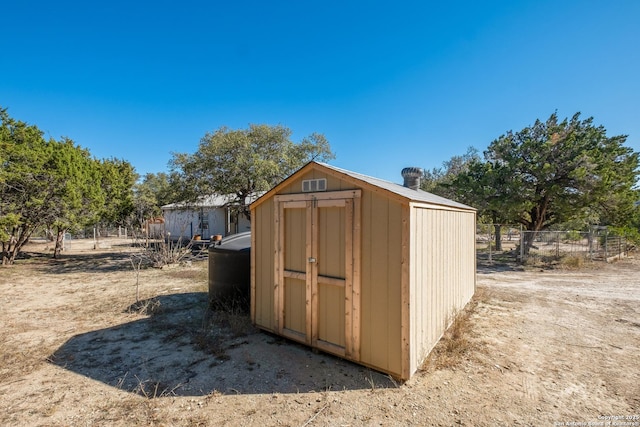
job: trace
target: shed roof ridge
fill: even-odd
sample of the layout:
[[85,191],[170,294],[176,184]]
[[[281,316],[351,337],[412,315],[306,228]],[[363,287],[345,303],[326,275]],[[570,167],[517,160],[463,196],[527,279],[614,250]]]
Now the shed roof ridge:
[[367,179],[368,180],[372,180],[379,181],[400,186],[403,186],[397,183],[379,178],[369,175],[364,174],[346,169],[342,168],[326,163],[320,162],[316,162],[318,164],[335,170],[352,176],[357,175]]
[[447,198],[420,189],[416,190],[411,189],[400,184],[352,171],[322,162],[314,162],[317,164],[335,171],[366,182],[376,186],[387,190],[411,200],[416,201],[466,209],[476,210],[475,208]]

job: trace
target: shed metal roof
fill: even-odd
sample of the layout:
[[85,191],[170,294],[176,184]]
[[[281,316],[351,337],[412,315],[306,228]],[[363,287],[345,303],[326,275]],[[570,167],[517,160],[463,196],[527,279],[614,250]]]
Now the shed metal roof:
[[475,208],[422,190],[414,190],[405,186],[355,172],[343,169],[324,163],[317,163],[320,165],[333,170],[344,174],[356,179],[386,190],[408,199],[412,201],[428,203],[465,209],[475,210]]
[[399,184],[351,171],[324,163],[316,162],[313,161],[308,163],[256,201],[258,205],[261,199],[268,197],[268,195],[275,191],[291,178],[300,172],[314,165],[320,166],[320,169],[324,168],[335,173],[344,175],[350,178],[361,182],[387,191],[410,201],[449,207],[467,210],[476,210],[475,208],[431,193],[421,190],[414,190]]

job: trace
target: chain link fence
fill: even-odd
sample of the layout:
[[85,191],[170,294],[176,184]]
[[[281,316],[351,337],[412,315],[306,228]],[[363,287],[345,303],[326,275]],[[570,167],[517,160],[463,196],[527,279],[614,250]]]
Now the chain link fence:
[[127,238],[132,237],[135,233],[131,227],[94,227],[96,228],[88,229],[84,230],[84,238],[95,238],[95,239],[116,237],[117,238]]
[[541,231],[537,232],[525,231],[522,235],[519,258],[523,261],[538,261],[547,262],[565,257],[576,257],[593,260],[611,261],[625,255],[627,251],[627,242],[624,237],[612,235],[605,230],[593,230],[588,232],[568,231]]
[[478,259],[491,262],[502,259],[509,259],[529,263],[548,263],[567,258],[575,258],[591,260],[600,260],[608,262],[626,255],[629,248],[629,244],[626,238],[612,234],[604,227],[595,227],[588,232],[576,231],[527,231],[518,226],[487,224],[478,224],[476,236],[476,247]]
[[487,261],[491,263],[495,260],[515,260],[521,236],[521,226],[488,224],[478,224],[477,226],[476,239],[476,253],[479,261]]
[[[75,239],[90,239],[99,240],[103,238],[130,238],[141,232],[129,227],[119,227],[92,227],[75,231],[68,231],[64,237],[66,240]],[[41,228],[33,232],[32,239],[46,239],[54,241],[56,230],[54,229]]]

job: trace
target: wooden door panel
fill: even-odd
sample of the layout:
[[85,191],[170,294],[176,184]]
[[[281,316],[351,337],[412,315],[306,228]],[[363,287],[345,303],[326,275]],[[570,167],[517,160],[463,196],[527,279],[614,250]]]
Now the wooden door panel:
[[317,331],[314,335],[314,345],[325,350],[342,355],[344,354],[345,340],[345,281],[346,255],[347,251],[345,238],[346,214],[345,204],[343,200],[319,202],[315,212],[316,231],[314,246],[314,250],[317,255],[317,275],[312,279],[317,296],[313,309],[317,312],[314,325]]
[[307,271],[307,247],[306,238],[309,227],[308,220],[308,207],[306,203],[286,203],[283,210],[284,222],[284,239],[282,247],[283,255],[283,264],[282,280],[284,287],[282,296],[283,300],[281,327],[280,332],[296,340],[309,343],[310,339],[308,332],[310,325],[308,325],[308,312],[309,302],[308,293],[309,277]]
[[330,284],[323,283],[319,278],[318,287],[318,340],[340,347],[345,347],[345,331],[344,324],[345,312],[345,286],[336,286],[334,283]]
[[294,333],[292,338],[305,341],[306,331],[306,281],[287,277],[284,278],[284,296],[285,300],[284,309],[284,329]]
[[284,267],[285,271],[306,272],[306,244],[305,240],[307,224],[306,223],[306,209],[294,209],[288,208],[284,209],[285,239],[283,247],[284,253]]
[[359,191],[354,191],[308,195],[297,194],[276,196],[276,229],[275,276],[276,280],[274,304],[275,311],[278,315],[276,322],[279,333],[293,339],[341,356],[359,360],[359,280],[354,287],[354,277],[359,279],[359,252],[354,254],[354,248],[359,242],[359,223],[355,219],[359,214]]
[[317,256],[318,262],[318,275],[345,279],[345,209],[338,207],[324,207],[317,209],[318,233],[318,239],[317,246],[318,252]]

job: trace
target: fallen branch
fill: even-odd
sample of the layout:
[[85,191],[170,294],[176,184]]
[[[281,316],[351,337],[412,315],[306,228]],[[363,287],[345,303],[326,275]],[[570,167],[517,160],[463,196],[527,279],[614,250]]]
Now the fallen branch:
[[304,427],[305,427],[311,423],[319,414],[329,406],[329,403],[327,403],[310,418],[301,426]]

